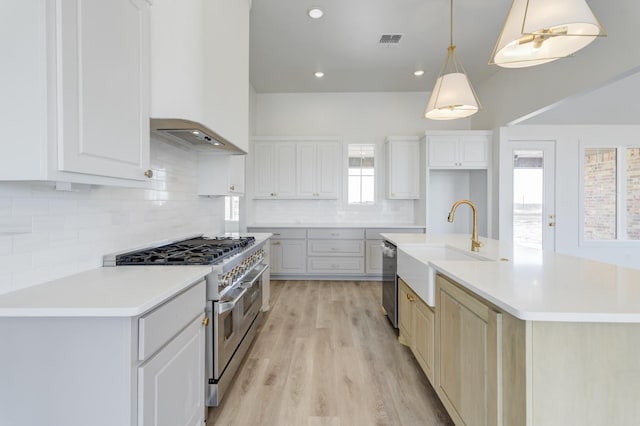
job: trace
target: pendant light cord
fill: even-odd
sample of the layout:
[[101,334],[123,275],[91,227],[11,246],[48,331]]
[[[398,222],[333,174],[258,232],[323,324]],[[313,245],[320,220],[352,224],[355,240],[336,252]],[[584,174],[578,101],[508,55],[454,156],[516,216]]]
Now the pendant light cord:
[[453,46],[453,0],[450,0],[450,46]]

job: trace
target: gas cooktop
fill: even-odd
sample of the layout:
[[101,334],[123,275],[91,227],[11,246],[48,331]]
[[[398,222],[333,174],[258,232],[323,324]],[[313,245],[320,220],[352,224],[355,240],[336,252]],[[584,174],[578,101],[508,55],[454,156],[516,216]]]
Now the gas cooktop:
[[160,246],[121,254],[116,256],[116,265],[209,265],[218,263],[224,259],[242,251],[254,243],[255,237],[226,238],[222,237],[209,238],[205,237],[197,237]]

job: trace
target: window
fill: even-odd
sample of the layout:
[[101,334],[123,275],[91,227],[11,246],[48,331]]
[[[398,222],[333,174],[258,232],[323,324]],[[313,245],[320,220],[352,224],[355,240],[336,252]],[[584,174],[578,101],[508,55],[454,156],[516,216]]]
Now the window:
[[240,200],[239,196],[225,196],[225,232],[239,232],[239,222]]
[[348,144],[348,204],[375,204],[375,144]]
[[617,241],[640,240],[640,147],[585,147],[583,155],[583,237],[585,241]]

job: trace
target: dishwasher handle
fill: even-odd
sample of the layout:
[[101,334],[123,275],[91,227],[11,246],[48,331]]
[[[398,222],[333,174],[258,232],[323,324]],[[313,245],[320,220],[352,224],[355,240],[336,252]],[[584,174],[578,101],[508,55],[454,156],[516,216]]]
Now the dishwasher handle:
[[394,258],[396,257],[396,252],[397,250],[395,246],[385,241],[381,245],[381,249],[383,257]]

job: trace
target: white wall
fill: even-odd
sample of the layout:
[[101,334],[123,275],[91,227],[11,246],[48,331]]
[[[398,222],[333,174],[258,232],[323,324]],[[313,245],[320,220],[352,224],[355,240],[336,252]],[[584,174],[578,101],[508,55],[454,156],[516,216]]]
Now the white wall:
[[[206,198],[196,196],[196,154],[165,143],[152,137],[151,150],[151,165],[154,175],[150,189],[138,189],[96,186],[84,188],[78,192],[55,191],[53,182],[0,182],[0,289],[0,293],[36,284],[100,266],[104,254],[144,245],[154,241],[201,233],[215,235],[224,231],[224,197]],[[31,223],[33,232],[8,236],[1,223],[16,220]]]
[[[511,173],[511,155],[508,141],[545,140],[555,141],[556,149],[555,179],[556,209],[556,252],[585,257],[597,260],[636,268],[640,268],[640,242],[617,247],[584,245],[580,245],[580,218],[579,214],[580,204],[580,142],[590,142],[635,141],[640,145],[640,126],[512,126],[502,129],[502,139],[500,143],[500,175]],[[501,184],[500,215],[511,215],[512,207],[502,201],[507,199],[505,192],[512,190]],[[501,229],[500,234],[504,236],[512,234],[509,230]],[[504,227],[511,220],[501,220],[500,224]]]
[[[258,200],[248,203],[247,216],[248,223],[280,223],[293,222],[310,223],[359,222],[398,224],[414,224],[414,201],[384,199],[384,161],[383,146],[386,136],[422,136],[427,129],[446,129],[469,130],[470,119],[450,121],[433,121],[422,118],[428,97],[428,92],[364,93],[301,93],[255,94],[255,121],[254,136],[332,136],[341,138],[344,143],[377,143],[378,202],[375,206],[356,208],[347,206],[345,200],[329,201],[288,201]],[[252,187],[252,157],[247,161],[248,173],[247,189]]]

